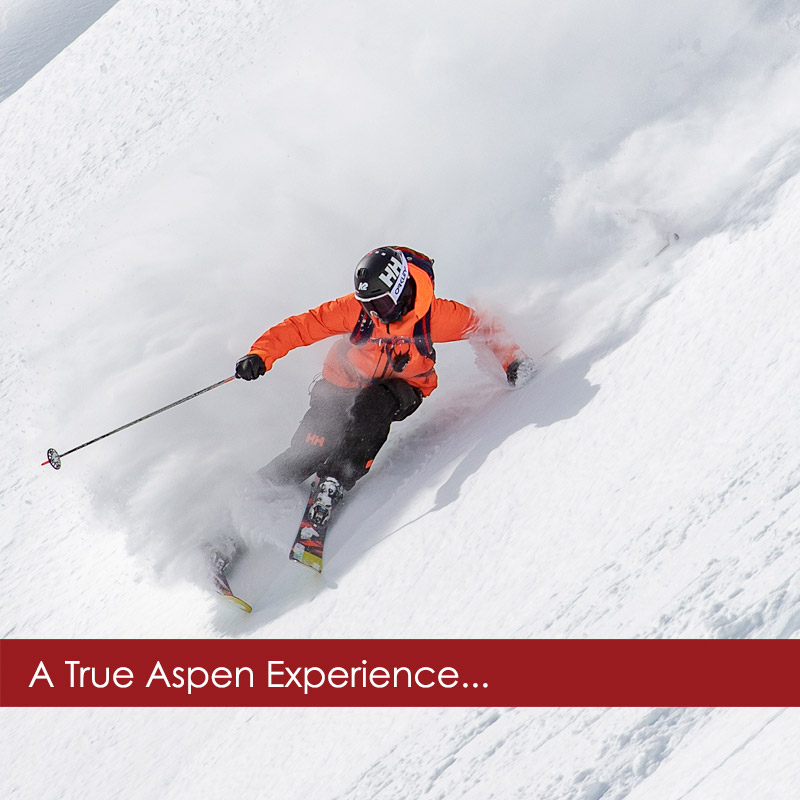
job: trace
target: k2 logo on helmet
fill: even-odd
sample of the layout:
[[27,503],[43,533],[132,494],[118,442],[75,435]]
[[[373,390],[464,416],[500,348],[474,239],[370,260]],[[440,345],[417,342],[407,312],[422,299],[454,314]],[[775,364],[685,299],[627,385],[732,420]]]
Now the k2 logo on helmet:
[[366,291],[369,287],[369,283],[367,282],[361,282],[358,287],[359,292],[360,291]]

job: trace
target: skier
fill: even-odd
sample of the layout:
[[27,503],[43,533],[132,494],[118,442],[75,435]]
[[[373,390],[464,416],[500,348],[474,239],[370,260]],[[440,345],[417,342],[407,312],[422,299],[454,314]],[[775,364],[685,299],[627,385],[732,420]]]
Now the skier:
[[305,521],[310,539],[320,533],[322,540],[333,508],[369,469],[388,436],[391,425],[412,415],[437,386],[435,343],[470,339],[487,344],[504,371],[509,385],[518,388],[536,375],[535,363],[513,342],[497,320],[480,316],[472,307],[434,296],[433,260],[407,247],[385,246],[370,251],[356,265],[354,277],[355,291],[269,328],[236,363],[235,377],[250,381],[264,375],[276,361],[295,348],[345,334],[334,343],[325,360],[321,377],[311,389],[310,406],[286,451],[275,458],[259,473],[272,484],[300,483],[315,475]]

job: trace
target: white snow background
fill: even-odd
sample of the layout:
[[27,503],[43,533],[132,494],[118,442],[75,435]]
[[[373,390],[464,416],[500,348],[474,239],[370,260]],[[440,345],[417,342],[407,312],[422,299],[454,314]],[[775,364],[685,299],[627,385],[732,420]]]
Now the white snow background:
[[[786,0],[494,2],[270,3],[241,0],[48,4],[26,0],[0,9],[0,164],[0,430],[5,468],[0,490],[0,636],[9,637],[793,637],[800,635],[800,502],[798,344],[800,321],[800,5]],[[798,797],[800,716],[796,709],[469,709],[2,710],[0,796],[16,798],[126,797],[481,798],[701,800]],[[404,243],[435,256],[438,294],[497,311],[545,372],[527,389],[509,393],[498,370],[479,366],[466,342],[438,347],[441,387],[393,436],[331,530],[323,578],[285,560],[305,500],[300,489],[272,503],[260,494],[252,472],[288,444],[327,344],[292,353],[257,383],[234,382],[64,459],[60,473],[39,465],[48,447],[66,450],[233,373],[234,360],[272,323],[350,290],[352,268],[364,251],[383,243]],[[233,529],[249,548],[232,581],[256,607],[250,617],[221,604],[203,585],[196,552],[204,536]],[[44,6],[63,23],[44,23]]]

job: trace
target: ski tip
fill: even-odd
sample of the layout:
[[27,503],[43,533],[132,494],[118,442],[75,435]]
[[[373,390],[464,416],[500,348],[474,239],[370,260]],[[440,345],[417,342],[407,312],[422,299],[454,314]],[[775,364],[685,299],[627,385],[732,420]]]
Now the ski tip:
[[252,613],[252,606],[242,599],[232,595],[229,599],[246,613]]
[[220,596],[226,599],[235,605],[239,608],[247,613],[252,613],[252,606],[242,599],[232,594],[220,592]]
[[289,560],[306,566],[314,570],[318,573],[322,573],[322,557],[312,553],[304,547],[302,543],[296,543],[289,553]]
[[220,596],[230,601],[246,612],[251,614],[252,608],[247,602],[233,594],[227,580],[224,575],[220,573],[213,576],[216,593]]

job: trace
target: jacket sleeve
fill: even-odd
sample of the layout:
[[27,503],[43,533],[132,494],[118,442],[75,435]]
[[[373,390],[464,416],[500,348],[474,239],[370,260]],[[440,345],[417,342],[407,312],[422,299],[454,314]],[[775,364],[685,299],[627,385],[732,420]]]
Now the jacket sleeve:
[[434,297],[431,316],[431,335],[434,343],[469,339],[473,346],[487,346],[505,370],[510,363],[524,354],[497,317],[487,314],[480,314],[474,309],[458,302]]
[[329,337],[353,331],[360,311],[360,305],[354,296],[350,294],[325,303],[302,314],[291,316],[264,332],[253,344],[249,352],[259,355],[264,361],[267,370],[271,369],[275,361],[297,347],[306,346]]

